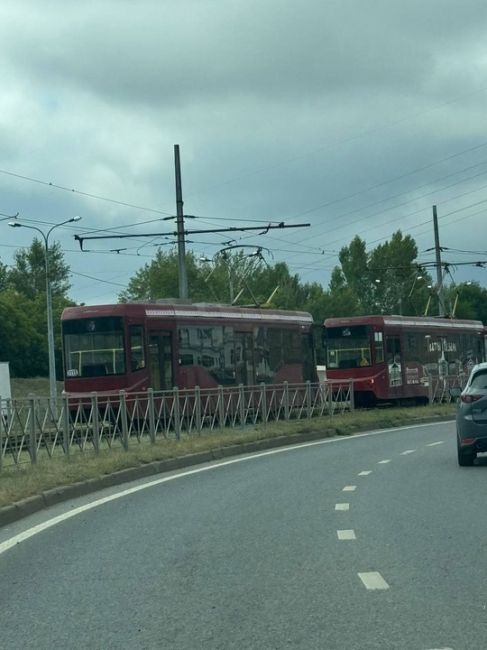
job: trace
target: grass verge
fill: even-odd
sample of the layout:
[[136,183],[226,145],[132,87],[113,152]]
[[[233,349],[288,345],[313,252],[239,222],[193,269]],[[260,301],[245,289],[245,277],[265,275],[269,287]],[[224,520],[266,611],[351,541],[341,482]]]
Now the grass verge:
[[[45,377],[35,377],[31,378],[11,378],[11,391],[13,399],[24,399],[32,395],[39,397],[45,397],[49,396],[49,379]],[[63,382],[56,382],[58,395],[61,395],[64,387]]]
[[145,441],[132,447],[128,451],[118,450],[101,451],[97,456],[92,452],[77,453],[67,458],[63,456],[41,461],[36,466],[28,464],[4,468],[0,475],[0,507],[40,493],[49,489],[103,476],[127,468],[134,467],[154,461],[168,459],[236,444],[302,433],[319,432],[330,435],[351,435],[357,432],[377,428],[384,428],[412,424],[430,418],[453,417],[456,406],[449,404],[410,408],[394,408],[359,411],[342,415],[302,420],[282,421],[241,429],[230,429],[185,438],[180,441],[162,439],[152,445]]

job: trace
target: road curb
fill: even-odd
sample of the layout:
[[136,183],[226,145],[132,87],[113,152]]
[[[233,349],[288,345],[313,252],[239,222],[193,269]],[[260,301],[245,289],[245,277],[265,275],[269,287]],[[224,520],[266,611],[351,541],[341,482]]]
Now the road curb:
[[[0,527],[7,525],[56,504],[93,493],[106,488],[163,473],[226,458],[260,451],[333,437],[337,435],[337,429],[325,429],[321,431],[311,431],[217,447],[211,450],[194,453],[174,458],[155,461],[142,465],[117,471],[99,478],[95,478],[65,486],[61,486],[45,491],[38,495],[32,496],[7,506],[0,507]],[[452,421],[452,417],[439,416],[421,419],[412,423],[417,426],[434,422]],[[364,428],[358,428],[351,435],[364,431],[371,430]],[[382,428],[392,428],[406,426],[404,423]]]

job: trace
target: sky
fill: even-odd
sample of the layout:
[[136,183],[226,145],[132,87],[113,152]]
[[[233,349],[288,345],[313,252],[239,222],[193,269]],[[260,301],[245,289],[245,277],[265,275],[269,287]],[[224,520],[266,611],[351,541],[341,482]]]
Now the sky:
[[[273,231],[188,235],[187,249],[210,259],[231,239],[233,245],[262,247],[268,263],[283,261],[305,282],[318,282],[327,287],[339,250],[358,234],[371,250],[398,229],[416,238],[421,262],[433,260],[432,204],[437,205],[443,259],[451,263],[449,282],[475,281],[487,286],[487,269],[473,264],[487,259],[487,2],[480,0],[370,0],[225,0],[14,1],[0,3],[0,49],[3,82],[0,100],[0,261],[10,266],[16,250],[31,243],[35,230],[9,227],[10,215],[19,214],[18,223],[43,230],[79,215],[82,220],[52,230],[49,242],[59,241],[72,271],[71,298],[89,304],[114,303],[133,275],[161,249],[175,249],[174,221],[163,218],[175,216],[174,144],[180,145],[184,208],[188,230],[278,224],[311,226]],[[169,233],[167,237],[86,241],[89,252],[81,252],[74,234]]]

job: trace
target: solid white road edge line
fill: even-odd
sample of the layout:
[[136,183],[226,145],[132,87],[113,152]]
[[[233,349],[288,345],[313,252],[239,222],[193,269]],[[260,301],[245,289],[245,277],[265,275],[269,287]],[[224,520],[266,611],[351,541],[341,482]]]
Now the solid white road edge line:
[[126,488],[118,492],[72,509],[13,536],[0,544],[0,555],[16,545],[53,526],[89,510],[126,496],[170,481],[226,466],[280,453],[284,453],[319,445],[352,441],[360,438],[413,429],[438,425],[438,422],[419,424],[401,427],[377,430],[340,438],[331,438],[264,451],[228,460],[167,476],[130,488]]
[[379,572],[364,572],[362,573],[358,573],[359,578],[360,578],[367,590],[382,590],[389,589],[388,583],[384,580]]
[[350,504],[348,503],[337,503],[335,506],[335,510],[338,511],[349,511],[350,507]]

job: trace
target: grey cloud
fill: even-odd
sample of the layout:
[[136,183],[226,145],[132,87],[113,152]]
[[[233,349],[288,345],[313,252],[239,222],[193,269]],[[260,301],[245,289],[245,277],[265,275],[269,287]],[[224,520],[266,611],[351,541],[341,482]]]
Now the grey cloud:
[[265,100],[294,97],[294,101],[331,95],[352,89],[354,93],[394,87],[412,90],[425,87],[440,64],[443,53],[449,56],[484,37],[482,17],[487,18],[487,7],[481,2],[467,3],[459,13],[457,2],[397,3],[384,0],[372,3],[308,1],[304,3],[253,2],[218,3],[214,2],[148,3],[142,11],[140,3],[94,3],[68,7],[45,19],[43,8],[34,3],[29,17],[23,4],[4,24],[10,56],[36,82],[40,80],[53,84],[77,85],[110,101],[120,100],[138,104],[158,103],[161,108],[195,101],[247,95]]

